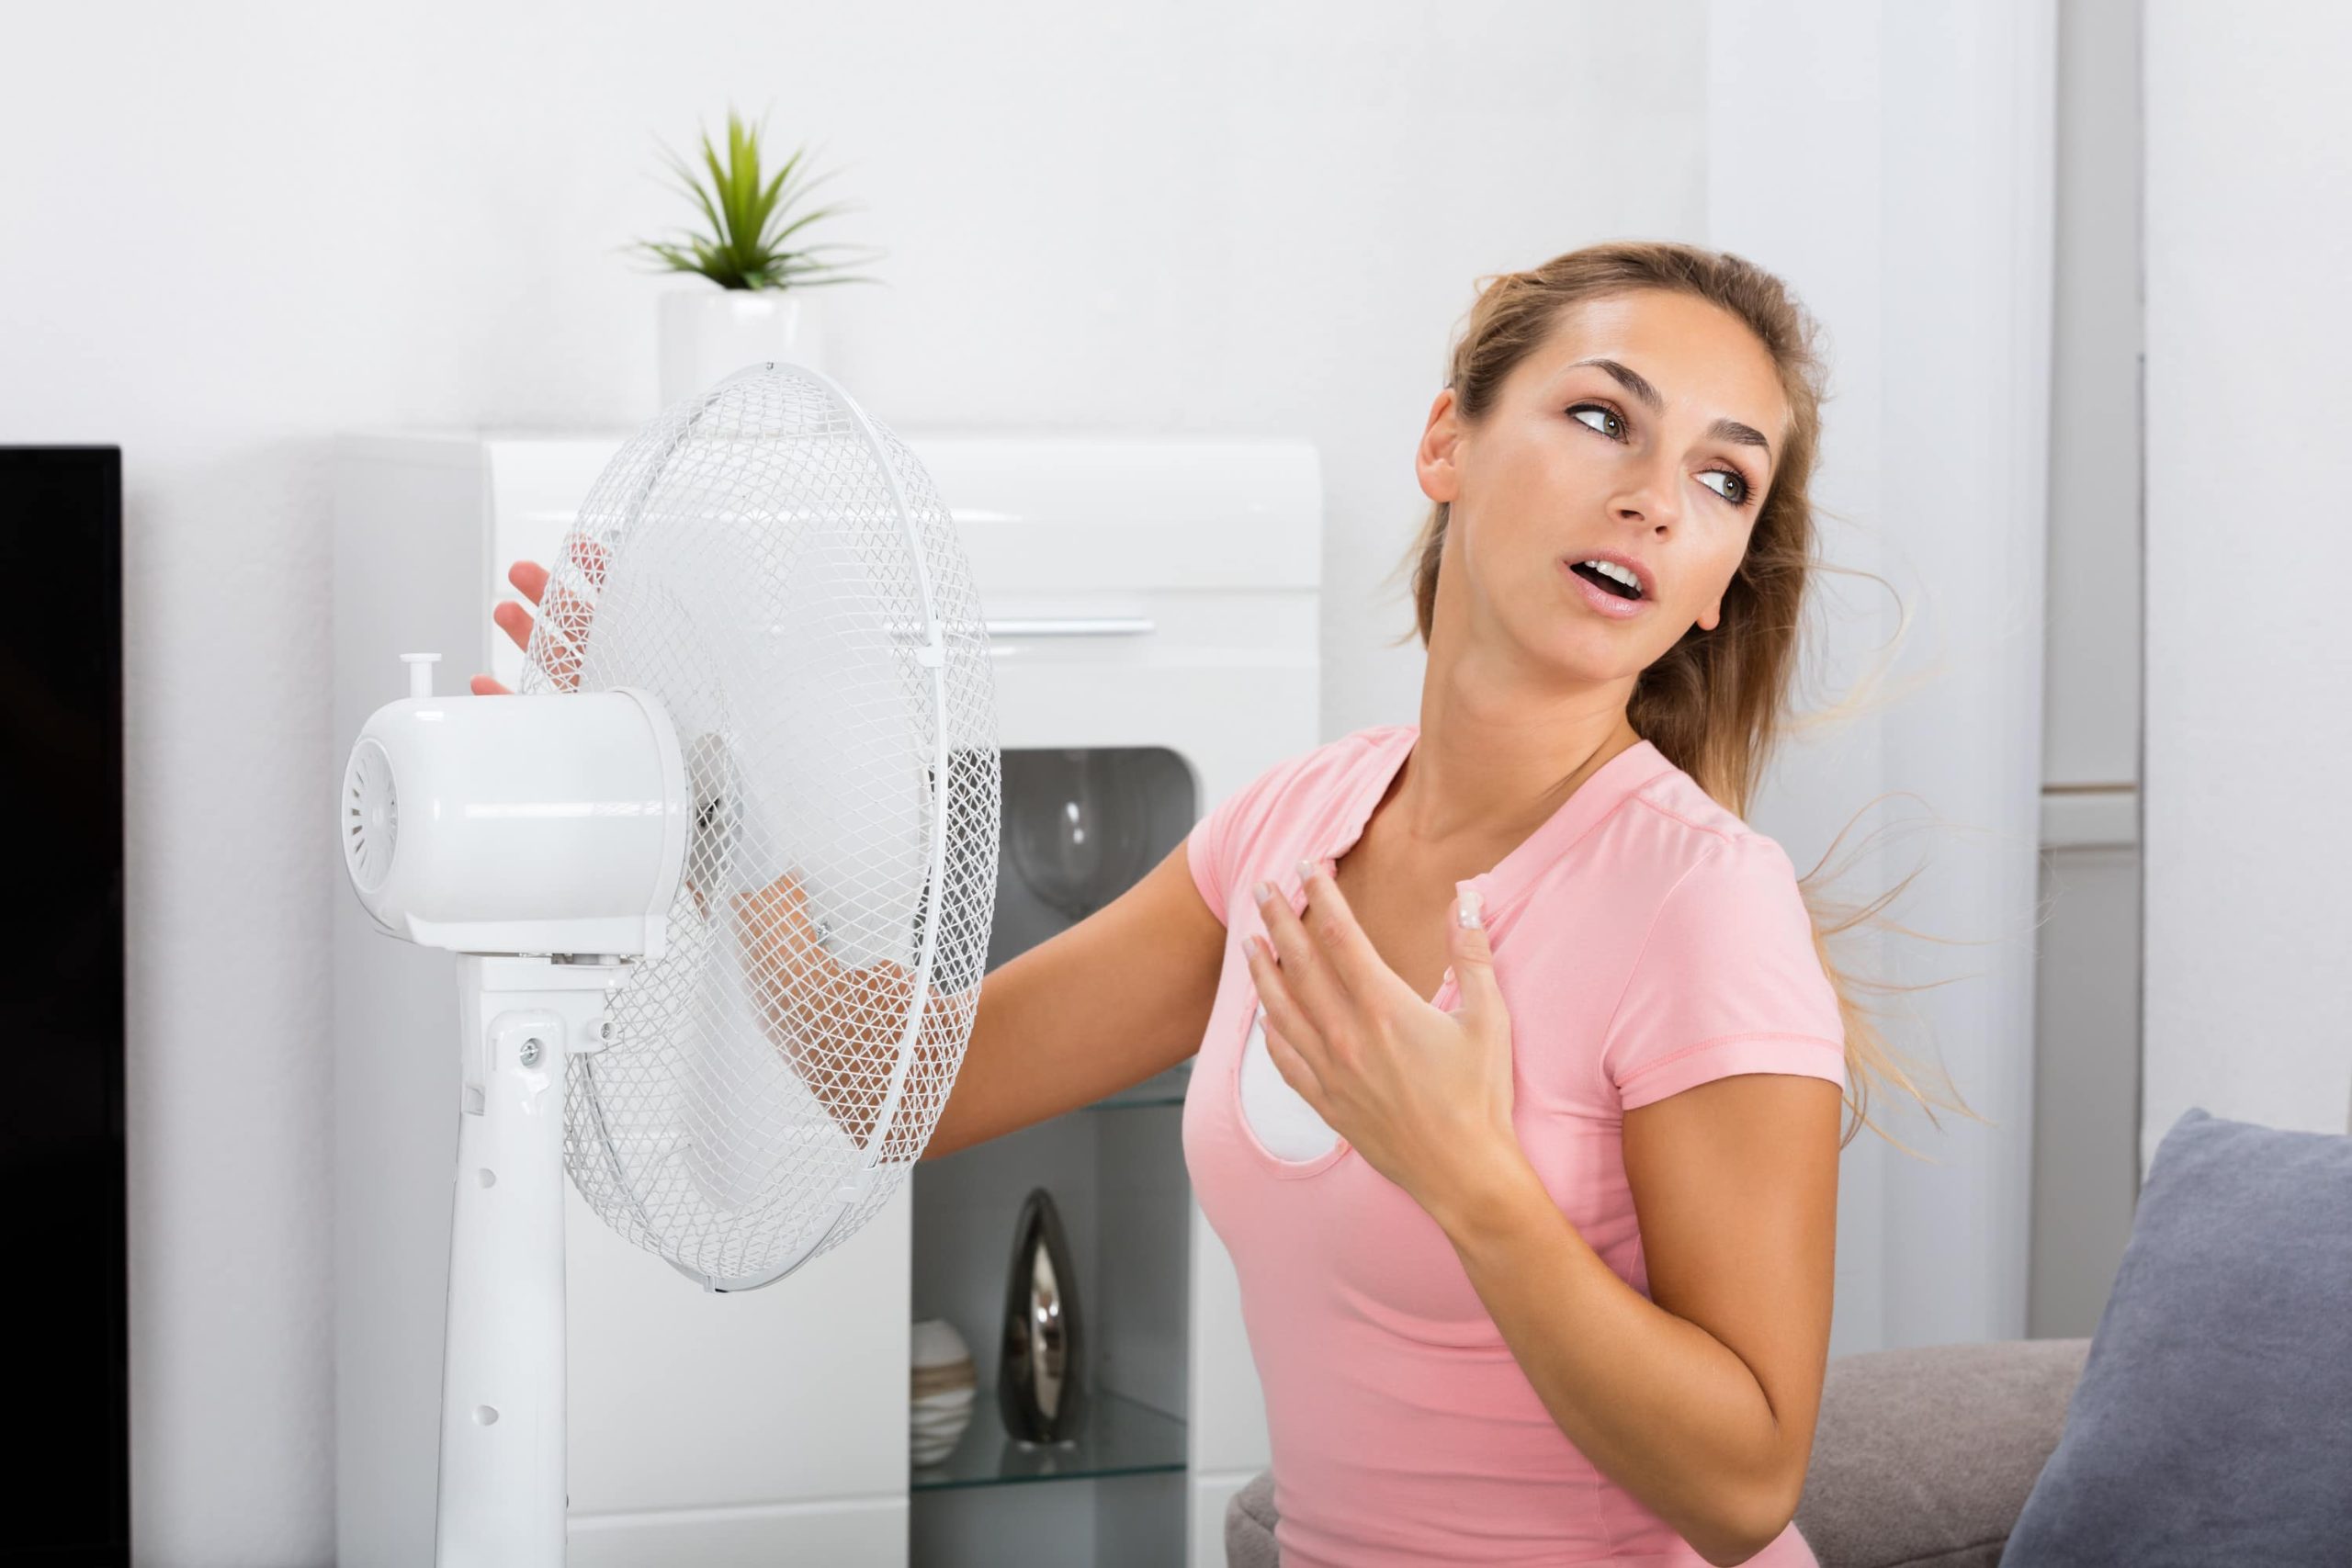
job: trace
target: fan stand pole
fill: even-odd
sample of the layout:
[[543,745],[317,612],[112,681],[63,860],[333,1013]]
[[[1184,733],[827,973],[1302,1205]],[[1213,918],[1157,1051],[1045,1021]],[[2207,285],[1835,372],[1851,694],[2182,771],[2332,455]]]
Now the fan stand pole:
[[563,1134],[568,1058],[599,1048],[607,992],[624,972],[618,964],[561,964],[547,958],[458,954],[462,1079],[444,1366],[435,1560],[440,1568],[561,1568],[565,1551],[566,1337]]

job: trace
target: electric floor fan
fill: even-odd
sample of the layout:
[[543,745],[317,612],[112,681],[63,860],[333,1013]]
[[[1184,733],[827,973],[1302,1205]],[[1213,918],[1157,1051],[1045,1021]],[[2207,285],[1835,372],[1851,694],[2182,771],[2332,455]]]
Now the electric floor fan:
[[888,1201],[929,1139],[959,1067],[977,1007],[995,896],[1002,779],[984,624],[950,515],[910,450],[823,375],[781,363],[751,367],[664,412],[621,449],[587,495],[545,589],[517,695],[433,696],[428,663],[413,664],[411,695],[372,714],[349,754],[341,829],[350,880],[375,920],[394,936],[458,953],[462,1086],[443,1386],[435,1558],[446,1568],[549,1568],[563,1562],[565,1515],[564,1173],[603,1220],[709,1290],[770,1285],[848,1238]]

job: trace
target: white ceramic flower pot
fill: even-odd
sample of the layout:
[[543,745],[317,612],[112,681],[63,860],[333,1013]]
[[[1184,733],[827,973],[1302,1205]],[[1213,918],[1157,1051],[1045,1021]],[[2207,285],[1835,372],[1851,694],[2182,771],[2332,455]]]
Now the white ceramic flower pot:
[[660,399],[662,407],[706,389],[741,367],[770,360],[783,360],[824,370],[820,310],[812,302],[813,289],[729,289],[706,285],[667,292],[660,299],[658,322]]

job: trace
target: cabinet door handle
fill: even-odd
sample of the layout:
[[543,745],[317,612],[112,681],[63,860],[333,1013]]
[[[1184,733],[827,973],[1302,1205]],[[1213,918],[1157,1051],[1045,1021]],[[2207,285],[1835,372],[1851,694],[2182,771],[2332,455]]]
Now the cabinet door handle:
[[984,623],[988,636],[1043,637],[1126,636],[1149,635],[1156,627],[1152,618],[1146,616],[1071,616],[987,618]]

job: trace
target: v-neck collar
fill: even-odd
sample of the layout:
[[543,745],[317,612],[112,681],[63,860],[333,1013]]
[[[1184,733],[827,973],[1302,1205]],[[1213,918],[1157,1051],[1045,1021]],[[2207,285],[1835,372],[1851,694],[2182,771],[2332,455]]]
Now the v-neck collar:
[[[1585,780],[1548,818],[1490,869],[1464,881],[1478,890],[1489,917],[1512,906],[1545,869],[1623,800],[1675,765],[1645,738],[1611,758]],[[1374,807],[1400,771],[1419,736],[1418,725],[1397,724],[1373,732],[1374,757],[1365,780],[1335,829],[1340,838],[1322,852],[1328,860],[1342,856],[1361,839]]]

